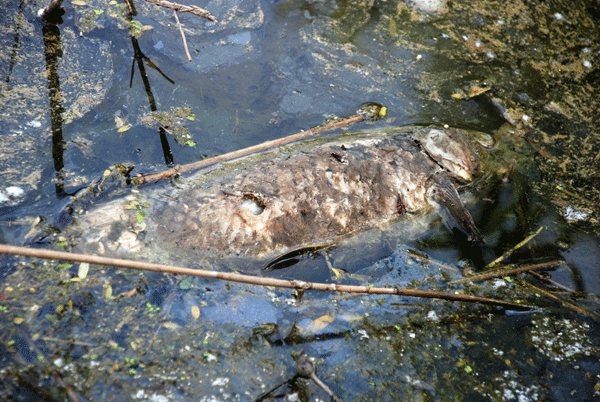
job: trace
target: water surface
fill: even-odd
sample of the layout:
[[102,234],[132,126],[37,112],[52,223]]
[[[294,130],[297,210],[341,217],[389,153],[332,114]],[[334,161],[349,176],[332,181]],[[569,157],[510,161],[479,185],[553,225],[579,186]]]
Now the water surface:
[[[353,296],[306,293],[300,304],[290,291],[92,266],[84,276],[79,265],[2,257],[0,276],[2,400],[64,400],[71,391],[81,400],[251,400],[293,374],[295,365],[291,353],[303,349],[317,361],[318,375],[341,400],[531,400],[582,401],[597,398],[600,369],[598,195],[599,150],[598,99],[600,40],[598,2],[452,2],[429,15],[402,1],[214,1],[203,4],[220,22],[216,24],[189,14],[180,14],[193,62],[188,62],[172,11],[137,2],[137,16],[127,19],[122,4],[93,1],[65,4],[64,23],[51,27],[35,16],[40,4],[4,0],[1,21],[0,164],[0,242],[23,245],[39,239],[38,247],[70,249],[69,237],[58,228],[59,213],[72,196],[116,163],[135,165],[134,173],[150,173],[305,130],[328,119],[351,115],[365,102],[377,102],[389,108],[385,119],[352,127],[356,130],[413,124],[454,126],[501,134],[506,159],[516,163],[505,181],[491,180],[469,187],[463,196],[488,244],[474,248],[431,216],[431,231],[400,242],[390,231],[372,231],[329,253],[317,253],[271,275],[294,279],[455,291],[535,305],[536,310],[518,313],[485,306],[387,296]],[[465,270],[476,272],[540,229],[538,234],[500,263],[522,265],[559,261],[558,267],[542,278],[526,275],[453,286]],[[279,390],[305,401],[328,398],[314,383],[300,381],[296,386]],[[210,266],[201,259],[188,264],[196,268],[231,270],[236,266]],[[362,258],[346,260],[343,247],[364,250]],[[339,280],[332,268],[355,273]]]

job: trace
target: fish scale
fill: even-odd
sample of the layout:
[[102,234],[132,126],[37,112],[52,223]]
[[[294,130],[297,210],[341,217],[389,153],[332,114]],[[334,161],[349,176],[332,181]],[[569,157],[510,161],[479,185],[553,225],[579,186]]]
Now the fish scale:
[[[399,219],[421,219],[421,212],[440,204],[449,210],[449,216],[475,241],[482,240],[468,211],[460,201],[455,186],[472,180],[481,172],[480,160],[484,154],[470,139],[470,131],[421,127],[406,127],[353,133],[300,142],[206,169],[178,182],[178,187],[167,186],[139,187],[138,192],[74,213],[70,229],[80,234],[77,249],[104,254],[132,256],[137,253],[152,255],[172,254],[190,257],[249,257],[260,260],[270,259],[298,249],[338,242],[370,228],[383,227]],[[142,212],[134,206],[144,205]]]
[[[402,205],[404,211],[415,213],[431,204],[430,187],[440,187],[440,180],[430,180],[435,174],[461,181],[466,172],[473,175],[477,166],[472,164],[473,156],[447,131],[434,129],[414,129],[391,134],[361,138],[347,137],[316,145],[298,152],[261,162],[247,168],[236,175],[223,177],[208,189],[201,187],[193,191],[185,190],[173,195],[178,200],[169,202],[157,214],[160,237],[171,238],[178,249],[220,255],[274,255],[297,247],[333,241],[357,231],[381,225],[399,216],[398,205]],[[466,161],[455,171],[446,168],[422,148],[434,130],[437,148],[445,141],[452,146],[444,146],[444,157],[449,152],[454,153],[455,160]],[[460,224],[470,236],[480,239],[470,215],[460,202],[445,203],[440,200],[445,192],[439,190],[433,200],[458,211],[452,214],[466,220]],[[192,216],[188,214],[183,225],[173,218],[191,209],[198,212]],[[260,214],[249,207],[248,199],[260,203]]]

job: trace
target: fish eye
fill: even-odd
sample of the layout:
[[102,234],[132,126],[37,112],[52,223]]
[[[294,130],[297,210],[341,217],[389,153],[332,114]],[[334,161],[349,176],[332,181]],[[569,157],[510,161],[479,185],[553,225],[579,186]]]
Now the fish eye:
[[246,208],[247,208],[251,211],[254,216],[259,215],[264,211],[264,207],[258,204],[255,200],[247,198],[243,201],[241,205]]

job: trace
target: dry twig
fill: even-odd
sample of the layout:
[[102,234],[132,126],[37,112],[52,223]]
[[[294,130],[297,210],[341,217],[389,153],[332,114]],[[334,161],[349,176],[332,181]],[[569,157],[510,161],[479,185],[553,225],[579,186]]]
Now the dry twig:
[[492,262],[484,268],[489,269],[497,265],[502,261],[511,255],[512,253],[526,244],[541,232],[544,227],[542,225],[536,232],[530,235],[526,238],[520,242],[511,249],[504,253],[502,255]]
[[543,270],[552,269],[562,264],[564,261],[552,261],[548,262],[518,267],[515,267],[485,272],[480,274],[469,276],[452,282],[452,284],[463,284],[467,282],[472,282],[485,280],[502,277],[514,275],[526,272]]
[[340,399],[336,397],[329,387],[318,378],[316,374],[317,369],[315,365],[306,355],[305,351],[303,349],[297,359],[295,374],[290,378],[277,385],[268,391],[263,393],[254,400],[254,402],[259,402],[268,398],[271,399],[275,391],[283,386],[291,383],[295,381],[299,378],[302,378],[314,381],[316,385],[322,388],[332,401],[336,402],[340,402]]
[[189,164],[157,173],[146,175],[136,176],[132,178],[133,185],[139,185],[156,182],[160,180],[165,179],[184,173],[208,167],[219,163],[228,161],[247,156],[273,148],[284,145],[310,137],[322,132],[336,129],[347,125],[356,123],[365,120],[368,116],[360,114],[346,119],[318,127],[282,138],[265,142],[249,147]]
[[203,277],[264,286],[269,286],[294,289],[302,291],[310,290],[370,294],[385,294],[424,298],[440,299],[457,302],[458,301],[474,303],[479,303],[518,310],[530,310],[531,307],[489,298],[458,294],[422,290],[398,288],[379,288],[367,286],[344,285],[306,282],[297,280],[286,280],[224,272],[219,272],[187,268],[119,259],[41,249],[13,246],[0,244],[0,254],[7,254],[58,260],[76,262],[86,262],[92,264],[119,267],[146,271]]
[[555,287],[556,288],[566,292],[572,293],[575,291],[574,290],[557,282],[552,280],[548,277],[546,277],[536,272],[531,271],[529,273],[541,281],[542,281]]
[[453,272],[458,272],[458,269],[456,268],[431,259],[427,257],[419,255],[414,252],[410,250],[407,250],[406,253],[412,257],[419,260],[424,261],[433,265],[435,265],[441,268],[442,269]]
[[503,178],[503,182],[505,182],[505,183],[509,181],[511,175],[517,160],[517,158],[519,155],[520,151],[516,150],[515,153],[508,170],[504,176]]
[[316,367],[312,361],[307,357],[303,350],[298,357],[297,362],[297,368],[294,377],[301,377],[307,379],[311,379],[320,387],[325,391],[332,401],[337,402],[341,402],[333,393],[328,386],[319,379],[316,375]]
[[137,14],[137,12],[133,3],[132,0],[125,0],[125,2],[128,8],[128,12],[130,16],[133,16]]
[[179,4],[175,2],[171,2],[163,0],[146,0],[147,2],[179,12],[188,12],[206,19],[212,21],[216,23],[217,21],[215,17],[208,11],[199,7],[195,6],[188,6]]
[[184,46],[185,51],[189,61],[191,62],[192,60],[187,44],[186,38],[179,20],[178,15],[176,10],[173,10],[176,21],[181,34]]
[[536,292],[544,295],[557,301],[567,307],[572,309],[578,313],[590,316],[600,321],[600,315],[597,313],[583,308],[572,303],[568,301],[563,298],[557,296],[546,290],[540,288],[536,286],[525,281],[521,281],[524,285],[529,287]]

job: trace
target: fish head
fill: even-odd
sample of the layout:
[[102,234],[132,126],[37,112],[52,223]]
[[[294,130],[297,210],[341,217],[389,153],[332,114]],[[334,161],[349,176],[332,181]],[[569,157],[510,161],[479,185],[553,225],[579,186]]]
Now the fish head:
[[413,131],[412,138],[419,143],[424,152],[446,170],[453,177],[465,183],[471,181],[479,172],[482,157],[487,155],[487,149],[492,147],[494,143],[493,137],[485,133],[456,129],[420,128]]

